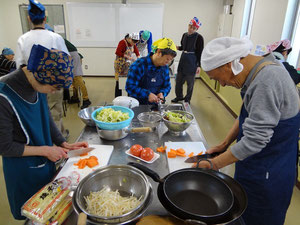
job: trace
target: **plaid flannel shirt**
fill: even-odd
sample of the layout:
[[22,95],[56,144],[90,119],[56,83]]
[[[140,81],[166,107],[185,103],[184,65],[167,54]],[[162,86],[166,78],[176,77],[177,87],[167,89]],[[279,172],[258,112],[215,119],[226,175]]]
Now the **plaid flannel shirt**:
[[160,92],[163,93],[164,97],[166,97],[169,93],[171,89],[171,86],[169,74],[169,67],[167,66],[161,66],[157,67],[153,64],[151,59],[150,56],[154,54],[152,53],[145,57],[140,58],[133,63],[130,67],[127,77],[126,86],[125,88],[128,93],[129,96],[139,99],[148,99],[148,97],[151,92],[148,90],[141,87],[140,86],[143,76],[146,76],[145,71],[145,67],[148,66],[148,72],[162,73],[164,81],[162,86],[161,87]]

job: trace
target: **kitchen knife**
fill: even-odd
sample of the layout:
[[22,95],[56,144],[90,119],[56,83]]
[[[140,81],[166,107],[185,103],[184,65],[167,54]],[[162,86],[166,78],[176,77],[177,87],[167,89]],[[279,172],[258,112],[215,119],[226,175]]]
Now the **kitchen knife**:
[[216,153],[208,154],[198,155],[190,157],[184,161],[186,162],[184,163],[196,163],[201,159],[208,159],[213,158],[217,156],[223,152],[214,152]]
[[96,148],[90,147],[88,148],[83,148],[75,150],[71,150],[67,153],[68,157],[69,158],[79,156],[83,154],[87,153],[95,149]]

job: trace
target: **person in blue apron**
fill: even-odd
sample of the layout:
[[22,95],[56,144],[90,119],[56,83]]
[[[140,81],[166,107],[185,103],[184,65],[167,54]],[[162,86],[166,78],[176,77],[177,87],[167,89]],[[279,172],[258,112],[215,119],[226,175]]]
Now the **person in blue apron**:
[[141,105],[149,104],[156,104],[160,101],[164,99],[169,93],[171,89],[171,85],[170,81],[168,64],[176,57],[176,47],[174,43],[171,39],[167,38],[162,38],[153,43],[152,48],[152,52],[146,57],[140,58],[133,63],[130,67],[127,77],[126,84],[125,88],[129,96],[137,99]]
[[[175,93],[176,97],[171,101],[175,103],[182,100],[189,103],[192,97],[194,82],[196,74],[199,74],[200,70],[201,63],[200,62],[203,49],[204,45],[204,40],[202,36],[197,31],[201,25],[200,20],[195,16],[190,22],[188,26],[188,32],[184,33],[181,40],[181,46],[177,46],[178,50],[182,51],[178,67],[176,78]],[[183,96],[183,84],[187,81],[187,92],[185,96]]]
[[[296,176],[296,163],[300,117],[299,108],[299,97],[294,83],[289,74],[285,69],[275,58],[272,53],[264,57],[251,55],[250,52],[253,45],[250,40],[227,37],[211,40],[203,50],[201,62],[202,68],[208,75],[212,79],[219,81],[222,86],[232,86],[241,90],[243,102],[240,114],[224,141],[215,147],[208,149],[208,153],[218,152],[222,153],[211,160],[214,169],[219,169],[235,162],[235,178],[244,188],[248,197],[248,205],[242,217],[246,225],[284,225],[286,213],[290,203]],[[209,167],[209,162],[201,162],[199,167]],[[236,140],[236,144],[229,146]]]
[[65,88],[71,86],[73,75],[72,70],[73,66],[70,56],[63,52],[54,49],[50,50],[40,45],[34,45],[29,58],[28,65],[24,65],[0,79],[0,154],[2,155],[4,176],[6,184],[6,189],[11,211],[15,219],[21,220],[26,218],[21,215],[21,207],[28,199],[40,189],[54,178],[55,170],[55,162],[63,158],[67,158],[67,152],[70,150],[88,146],[87,142],[80,142],[72,144],[67,143],[65,139],[54,123],[49,111],[46,94],[55,92],[59,88]]

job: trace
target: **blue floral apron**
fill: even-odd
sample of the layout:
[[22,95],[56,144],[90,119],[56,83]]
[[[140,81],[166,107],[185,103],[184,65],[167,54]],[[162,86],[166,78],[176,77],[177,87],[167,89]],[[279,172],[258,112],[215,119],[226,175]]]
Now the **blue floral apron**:
[[[283,225],[284,223],[286,213],[290,203],[296,176],[296,164],[299,128],[300,116],[300,112],[296,116],[285,120],[280,120],[278,124],[274,129],[274,133],[270,141],[262,151],[236,163],[235,174],[235,179],[242,184],[248,196],[248,206],[242,217],[247,225]],[[243,104],[239,118],[239,132],[237,140],[238,142],[243,136],[243,124],[248,115],[248,113]]]
[[[3,157],[3,168],[8,198],[10,205],[11,211],[15,219],[26,219],[21,214],[21,206],[34,194],[46,184],[52,180],[55,172],[55,164],[46,158],[38,156],[29,156],[27,157]],[[53,146],[50,133],[49,118],[49,113],[46,96],[47,95],[39,93],[35,103],[30,103],[22,98],[6,84],[0,82],[0,94],[8,99],[16,113],[20,124],[25,132],[29,146]]]
[[[146,62],[145,68],[144,75],[141,80],[141,82],[139,85],[139,87],[149,90],[151,93],[156,94],[156,95],[160,93],[160,90],[164,82],[164,78],[163,75],[159,69],[152,69],[152,67],[150,71],[148,68],[148,63]],[[138,99],[139,103],[142,105],[153,104],[149,102],[147,97],[147,99]]]

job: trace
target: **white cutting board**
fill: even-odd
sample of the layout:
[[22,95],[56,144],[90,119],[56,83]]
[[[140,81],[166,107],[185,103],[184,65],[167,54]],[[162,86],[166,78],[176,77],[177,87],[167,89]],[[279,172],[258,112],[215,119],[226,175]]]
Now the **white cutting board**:
[[170,173],[176,170],[182,169],[185,168],[189,168],[194,164],[190,163],[186,163],[184,162],[188,157],[189,154],[193,152],[195,156],[201,152],[203,152],[203,155],[206,151],[206,149],[203,143],[204,142],[165,142],[165,146],[167,147],[166,151],[166,155],[170,150],[170,149],[174,149],[183,148],[186,152],[187,157],[184,157],[176,156],[176,158],[167,158],[169,169]]
[[[81,156],[72,157],[68,159],[66,163],[56,177],[56,178],[63,177],[67,177],[72,176],[72,172],[74,171],[78,173],[80,175],[79,180],[81,180],[90,173],[95,170],[99,168],[107,165],[111,155],[114,147],[111,145],[89,145],[89,147],[94,147],[95,149],[89,152],[87,156],[79,157]],[[96,156],[98,159],[99,165],[96,166],[90,169],[87,165],[84,169],[77,169],[79,168],[73,164],[76,163],[81,159],[88,158],[91,156]]]

